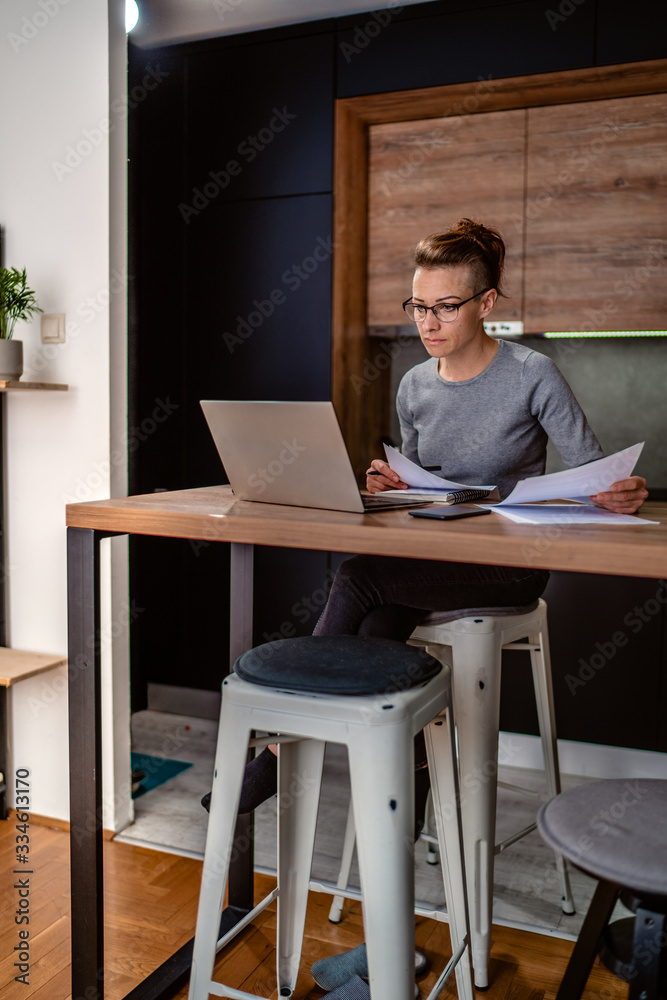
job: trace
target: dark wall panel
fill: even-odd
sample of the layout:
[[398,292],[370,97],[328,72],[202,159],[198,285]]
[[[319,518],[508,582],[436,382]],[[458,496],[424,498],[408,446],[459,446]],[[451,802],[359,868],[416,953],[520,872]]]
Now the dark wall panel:
[[[552,574],[544,596],[548,604],[551,654],[558,737],[562,739],[654,750],[666,748],[662,742],[660,702],[663,673],[664,582],[650,579],[629,579],[559,572]],[[537,732],[528,654],[504,653],[503,694],[500,727],[511,732]]]
[[598,11],[597,15],[596,60],[599,65],[667,57],[667,35],[664,28],[666,12],[664,0],[643,0],[639,3],[630,4],[625,0],[597,0]]
[[426,17],[413,13],[424,8],[403,7],[398,15],[389,10],[357,16],[355,27],[346,26],[338,35],[338,96],[343,97],[448,84],[458,82],[571,69],[594,64],[594,2],[576,8],[575,13],[553,29],[542,0],[528,1],[480,9],[468,8]]
[[[234,47],[186,46],[150,53],[131,49],[133,82],[141,79],[148,63],[162,67],[165,80],[133,114],[131,137],[131,359],[130,386],[131,492],[137,493],[223,483],[226,479],[199,406],[200,398],[326,399],[330,396],[331,218],[333,115],[333,34],[319,31],[312,37],[260,43],[244,40]],[[228,666],[229,546],[174,540],[131,539],[131,589],[140,611],[132,631],[133,709],[144,708],[146,681],[215,690]],[[327,555],[270,550],[257,553],[256,637],[285,630],[301,635],[313,629],[312,594],[319,595],[326,575]],[[223,188],[220,172],[234,156],[243,166]]]
[[330,399],[331,229],[331,196],[326,194],[212,205],[189,234],[187,284],[188,289],[187,324],[183,354],[187,385],[185,426],[188,444],[186,477],[193,486],[221,482],[221,467],[199,407],[199,399]]
[[280,43],[246,44],[221,52],[214,51],[187,55],[187,133],[186,137],[187,195],[181,213],[191,224],[199,217],[191,213],[208,200],[219,201],[330,191],[332,184],[333,87],[333,37],[331,33],[310,38],[288,39]]
[[151,492],[156,488],[178,489],[185,485],[182,476],[183,439],[182,434],[182,369],[179,363],[183,340],[185,291],[183,280],[183,258],[182,223],[177,212],[183,181],[182,154],[185,118],[182,59],[177,49],[164,49],[148,52],[129,46],[129,86],[130,96],[149,70],[161,81],[129,110],[129,198],[130,220],[129,264],[129,340],[128,431],[130,458],[130,494]]

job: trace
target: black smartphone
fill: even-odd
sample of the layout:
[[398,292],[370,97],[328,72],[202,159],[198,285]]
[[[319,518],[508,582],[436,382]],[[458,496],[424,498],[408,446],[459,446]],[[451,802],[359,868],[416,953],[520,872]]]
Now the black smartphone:
[[491,510],[486,508],[463,508],[455,506],[449,507],[443,507],[425,510],[413,510],[409,511],[411,516],[435,519],[446,520],[462,518],[487,514],[491,514]]

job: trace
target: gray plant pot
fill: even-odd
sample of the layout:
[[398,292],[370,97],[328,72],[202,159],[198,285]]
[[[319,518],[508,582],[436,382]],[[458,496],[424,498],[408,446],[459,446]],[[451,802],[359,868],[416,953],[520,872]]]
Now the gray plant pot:
[[4,339],[0,338],[0,381],[9,380],[19,380],[23,372],[23,342],[12,339]]

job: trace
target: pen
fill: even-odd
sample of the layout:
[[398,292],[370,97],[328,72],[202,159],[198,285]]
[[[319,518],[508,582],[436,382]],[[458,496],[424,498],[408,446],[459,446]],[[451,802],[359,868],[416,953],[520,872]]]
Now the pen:
[[[441,466],[425,466],[423,471],[441,471]],[[376,470],[372,470],[366,474],[369,475],[382,475],[382,473]]]

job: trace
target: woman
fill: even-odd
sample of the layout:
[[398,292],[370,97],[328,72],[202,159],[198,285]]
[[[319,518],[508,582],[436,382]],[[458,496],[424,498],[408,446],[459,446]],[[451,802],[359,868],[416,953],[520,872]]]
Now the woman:
[[[400,382],[397,399],[404,454],[421,466],[439,466],[445,478],[470,485],[498,485],[502,497],[508,495],[518,480],[544,474],[547,441],[550,437],[568,468],[602,458],[603,452],[569,386],[552,361],[524,345],[489,337],[482,326],[502,292],[505,245],[497,230],[463,218],[451,230],[426,237],[416,246],[412,295],[403,308],[415,323],[430,358],[409,371]],[[543,593],[550,573],[527,566],[505,567],[357,555],[344,561],[336,574],[325,609],[315,629],[315,634],[356,634],[405,641],[429,611],[528,605]],[[345,997],[366,997],[369,989],[355,978],[365,969],[365,950],[361,948],[315,965],[313,975],[327,989],[338,983],[347,983]],[[273,748],[267,748],[246,769],[239,811],[250,811],[276,791],[276,757]],[[648,496],[643,477],[633,476],[590,498],[593,503],[618,513],[634,513]],[[374,458],[367,472],[367,488],[371,493],[408,487],[384,460]],[[419,833],[429,786],[423,739],[415,740],[416,826]]]
[[[416,246],[412,295],[403,308],[415,323],[430,358],[407,372],[400,384],[396,400],[405,455],[422,466],[440,466],[446,478],[469,485],[498,485],[501,495],[507,495],[518,480],[544,473],[547,441],[550,437],[569,468],[602,458],[602,450],[569,386],[552,361],[522,344],[490,338],[482,326],[502,292],[505,246],[498,231],[464,217],[449,231],[429,235]],[[344,561],[336,574],[325,609],[314,634],[357,634],[405,641],[427,612],[482,607],[527,605],[544,593],[549,571],[524,566],[504,567],[357,555]],[[240,808],[248,812],[276,790],[276,757],[268,747],[246,770]],[[635,475],[590,498],[593,503],[618,513],[634,513],[648,496],[645,479]],[[374,458],[367,472],[367,488],[371,493],[408,487],[384,460]],[[418,751],[417,767],[424,762],[423,752]]]

